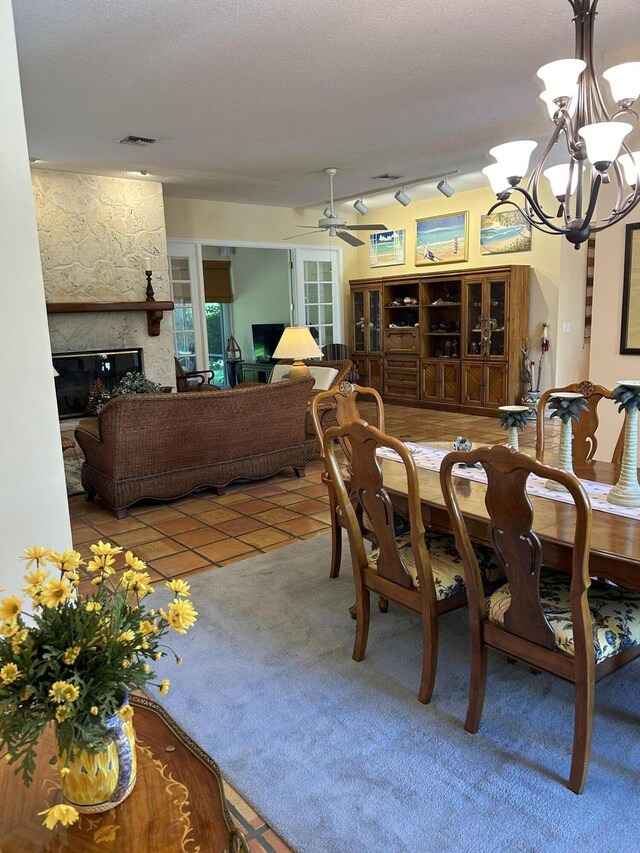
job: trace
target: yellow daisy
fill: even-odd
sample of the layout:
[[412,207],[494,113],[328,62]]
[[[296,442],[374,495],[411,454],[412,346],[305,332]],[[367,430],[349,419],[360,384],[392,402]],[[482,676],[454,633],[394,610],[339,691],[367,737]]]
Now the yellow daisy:
[[161,683],[160,687],[159,688],[159,694],[163,696],[168,694],[170,685],[170,680],[168,679],[164,679]]
[[49,562],[57,567],[62,572],[75,572],[80,565],[84,565],[81,554],[73,549],[67,549],[61,553],[52,551],[49,558]]
[[176,599],[168,605],[168,615],[161,611],[162,616],[167,620],[171,628],[177,632],[183,634],[196,622],[197,614],[193,604],[190,600]]
[[32,546],[25,549],[24,554],[20,558],[27,561],[27,570],[35,563],[39,566],[46,563],[47,560],[51,553],[51,549],[45,549],[41,546]]
[[147,572],[140,572],[131,569],[123,573],[122,582],[125,588],[136,593],[139,597],[143,597],[154,591],[151,585],[151,578]]
[[101,555],[93,558],[87,565],[87,571],[94,572],[100,570],[106,575],[112,575],[115,571],[114,566],[115,560],[113,556],[109,555]]
[[48,573],[38,566],[25,574],[23,579],[27,582],[28,586],[24,588],[25,593],[32,594],[30,590],[34,587],[41,587],[44,582],[48,579],[49,575]]
[[10,622],[16,618],[19,614],[21,612],[23,601],[16,596],[11,596],[0,600],[0,620]]
[[81,651],[81,647],[78,645],[77,645],[67,648],[63,655],[63,663],[71,665],[75,662]]
[[45,819],[42,824],[52,831],[59,822],[64,826],[70,826],[78,820],[79,814],[75,808],[69,805],[63,804],[58,804],[37,814],[40,816],[45,815]]
[[90,549],[93,554],[97,556],[113,556],[122,553],[123,548],[118,546],[114,546],[109,543],[105,543],[100,540],[99,542],[90,546]]
[[40,597],[41,603],[50,608],[56,607],[68,599],[72,594],[72,590],[68,582],[64,579],[60,580],[50,579],[44,586]]
[[57,723],[63,723],[68,717],[71,710],[67,704],[59,706],[56,710],[55,716]]
[[65,702],[72,702],[76,700],[80,693],[79,689],[74,685],[68,682],[62,681],[54,682],[49,692],[49,695],[56,703],[61,704]]
[[174,592],[178,595],[185,596],[185,597],[190,595],[190,584],[183,580],[179,579],[174,579],[167,582],[165,585],[168,589]]
[[90,714],[94,716],[98,716],[99,712],[99,710],[97,706],[91,706],[90,710]]
[[132,630],[128,629],[121,633],[119,637],[117,638],[118,642],[127,642],[131,641],[135,639],[135,634]]
[[17,655],[21,650],[22,643],[24,642],[27,637],[29,633],[28,629],[22,628],[13,635],[11,643],[13,654]]
[[4,687],[14,682],[23,675],[22,674],[16,664],[12,663],[6,663],[0,670],[0,678]]
[[7,621],[0,624],[0,635],[2,635],[9,638],[14,636],[19,630],[19,626],[16,619],[11,620]]
[[132,719],[134,713],[132,707],[128,704],[118,709],[117,713],[123,722],[126,722]]
[[95,601],[88,601],[86,604],[86,611],[90,612],[94,612],[99,613],[102,608],[102,603]]
[[141,571],[146,569],[146,563],[135,556],[130,550],[125,553],[125,561],[128,566],[133,569],[137,571]]

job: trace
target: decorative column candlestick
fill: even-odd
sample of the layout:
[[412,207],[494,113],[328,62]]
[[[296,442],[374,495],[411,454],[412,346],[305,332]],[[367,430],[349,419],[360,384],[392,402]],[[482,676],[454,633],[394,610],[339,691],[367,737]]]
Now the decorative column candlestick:
[[[580,412],[588,410],[588,405],[583,395],[577,392],[559,392],[550,396],[551,418],[558,417],[562,422],[561,426],[558,468],[574,475],[572,460],[572,419],[579,420]],[[545,485],[549,490],[566,491],[566,487],[549,479]]]
[[500,416],[500,422],[503,427],[508,430],[508,444],[517,451],[519,450],[518,429],[523,430],[528,418],[529,407],[524,405],[513,405],[511,406],[499,406]]
[[618,380],[618,385],[612,393],[612,399],[619,404],[619,412],[625,410],[624,439],[623,454],[621,464],[620,477],[617,484],[612,488],[608,495],[608,501],[617,505],[633,507],[640,506],[640,487],[637,474],[638,411],[640,404],[640,381],[634,380]]

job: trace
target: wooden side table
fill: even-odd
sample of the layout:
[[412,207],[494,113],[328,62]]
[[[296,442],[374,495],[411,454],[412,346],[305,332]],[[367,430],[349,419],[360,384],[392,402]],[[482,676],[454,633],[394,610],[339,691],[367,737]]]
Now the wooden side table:
[[58,825],[54,831],[46,829],[37,813],[60,801],[58,775],[55,769],[55,738],[52,729],[46,732],[39,745],[37,767],[32,784],[28,789],[3,761],[0,767],[0,853],[32,853],[45,850],[51,853],[98,851],[119,853],[249,853],[249,848],[243,835],[233,824],[224,796],[221,775],[216,763],[189,738],[159,705],[145,697],[132,695],[129,700],[135,711],[134,721],[138,754],[138,776],[133,792],[120,806],[103,814],[83,816],[69,829]]

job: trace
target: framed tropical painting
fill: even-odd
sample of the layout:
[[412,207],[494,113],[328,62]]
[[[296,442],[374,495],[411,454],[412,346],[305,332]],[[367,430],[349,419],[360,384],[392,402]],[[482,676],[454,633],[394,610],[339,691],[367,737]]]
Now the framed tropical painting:
[[405,229],[375,233],[370,235],[370,268],[397,265],[401,265],[405,263]]
[[468,211],[440,216],[418,219],[416,223],[416,265],[430,265],[444,263],[454,263],[468,260]]
[[481,216],[480,243],[480,251],[482,255],[530,251],[531,247],[532,227],[518,210],[509,210]]

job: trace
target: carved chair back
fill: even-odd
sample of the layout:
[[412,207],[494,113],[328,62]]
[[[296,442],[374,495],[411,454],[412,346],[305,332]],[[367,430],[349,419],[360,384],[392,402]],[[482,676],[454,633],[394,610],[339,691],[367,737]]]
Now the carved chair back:
[[457,548],[463,559],[472,625],[477,627],[487,620],[484,591],[476,556],[469,538],[452,475],[454,466],[463,462],[470,465],[480,462],[487,476],[485,504],[489,517],[487,536],[504,571],[511,589],[511,603],[504,616],[504,630],[515,638],[520,638],[552,651],[555,645],[553,630],[543,611],[540,599],[540,575],[542,563],[541,543],[533,528],[534,511],[526,490],[527,479],[531,473],[556,482],[568,490],[575,504],[576,516],[570,597],[576,655],[586,659],[588,649],[593,657],[593,643],[587,597],[589,585],[589,554],[591,530],[591,508],[585,491],[576,477],[558,469],[549,467],[505,445],[498,445],[469,452],[452,452],[443,459],[440,471],[441,486],[455,534]]
[[[545,425],[544,412],[549,399],[554,393],[563,392],[576,392],[582,394],[586,399],[589,409],[581,413],[580,418],[572,423],[573,442],[572,447],[572,456],[574,463],[588,461],[594,457],[598,443],[596,433],[599,422],[597,411],[598,403],[603,399],[611,399],[611,391],[604,387],[586,380],[577,383],[573,383],[561,388],[555,388],[545,391],[540,398],[537,411],[536,454],[536,459],[544,461],[544,429]],[[623,437],[622,432],[619,438],[611,461],[620,465],[622,454],[622,441]]]
[[[380,394],[374,389],[357,385],[347,381],[343,381],[331,389],[318,393],[312,401],[312,418],[321,449],[321,453],[324,457],[324,436],[328,423],[333,426],[344,426],[356,420],[361,419],[361,414],[358,408],[358,397],[374,401],[376,412],[376,426],[383,434],[385,429],[384,405]],[[347,459],[351,458],[351,452],[346,439],[338,438],[339,443]]]
[[[419,588],[425,591],[433,587],[433,578],[424,538],[424,528],[421,515],[418,476],[413,458],[402,442],[384,433],[359,418],[342,426],[328,428],[325,434],[324,443],[325,459],[348,533],[354,570],[358,572],[368,566],[361,526],[358,519],[358,509],[367,513],[379,552],[377,560],[377,575],[407,589],[412,587],[411,576],[400,554],[395,536],[393,505],[383,483],[381,467],[376,452],[379,447],[391,448],[399,455],[406,471],[411,543],[415,559]],[[348,491],[337,457],[336,441],[341,446],[348,445],[350,450]]]

